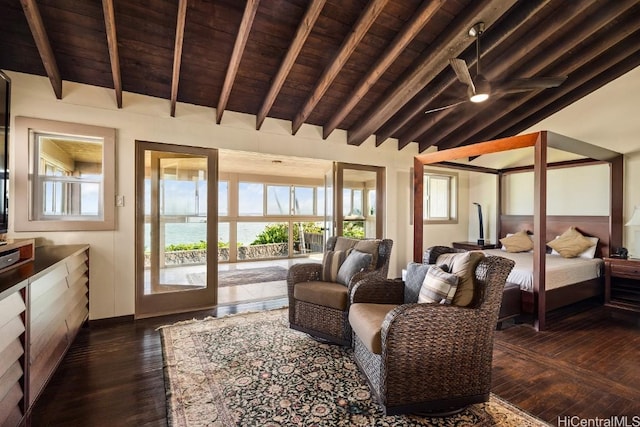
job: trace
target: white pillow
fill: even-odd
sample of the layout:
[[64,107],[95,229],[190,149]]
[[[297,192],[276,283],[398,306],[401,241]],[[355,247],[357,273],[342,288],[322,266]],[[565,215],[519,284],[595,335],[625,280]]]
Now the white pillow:
[[[577,258],[592,259],[595,257],[595,253],[596,251],[599,238],[595,237],[583,236],[587,239],[591,241],[593,245],[578,255]],[[552,249],[551,254],[552,255],[561,255],[554,249]],[[556,239],[560,237],[561,236],[556,236]]]

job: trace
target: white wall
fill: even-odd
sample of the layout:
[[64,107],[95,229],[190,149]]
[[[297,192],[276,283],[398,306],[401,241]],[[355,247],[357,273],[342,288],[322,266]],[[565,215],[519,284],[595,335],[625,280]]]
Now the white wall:
[[[609,215],[609,198],[610,190],[609,165],[594,165],[569,168],[548,170],[547,175],[547,215]],[[534,211],[533,195],[534,183],[533,172],[508,174],[503,181],[504,188],[503,201],[505,214],[518,215],[532,215]]]
[[[627,73],[523,132],[528,133],[540,130],[548,130],[613,150],[624,154],[624,207],[623,224],[631,218],[635,206],[640,206],[640,169],[640,122],[637,118],[637,113],[640,109],[640,66]],[[632,248],[635,246],[635,227],[623,227],[623,244]]]
[[[340,161],[386,167],[386,219],[385,236],[394,240],[390,270],[390,277],[397,277],[412,255],[412,229],[409,225],[409,208],[408,197],[410,189],[408,174],[418,147],[414,144],[399,152],[395,143],[389,141],[376,149],[373,137],[358,148],[346,144],[346,132],[336,130],[327,141],[321,139],[322,131],[319,127],[304,125],[294,137],[290,134],[291,124],[287,121],[266,119],[261,131],[255,131],[255,116],[225,111],[221,125],[215,125],[215,111],[210,108],[178,104],[175,118],[169,117],[169,101],[124,92],[123,109],[116,109],[113,90],[66,82],[63,85],[63,100],[55,100],[48,78],[12,72],[7,72],[12,80],[12,122],[17,115],[117,128],[117,194],[125,196],[125,206],[116,209],[117,230],[105,232],[61,232],[15,233],[11,222],[9,237],[37,237],[40,243],[66,244],[71,243],[90,243],[90,318],[94,319],[128,315],[134,313],[134,151],[136,139],[157,142],[218,148]],[[12,132],[10,155],[13,162],[13,136]],[[11,164],[11,170],[26,166]]]

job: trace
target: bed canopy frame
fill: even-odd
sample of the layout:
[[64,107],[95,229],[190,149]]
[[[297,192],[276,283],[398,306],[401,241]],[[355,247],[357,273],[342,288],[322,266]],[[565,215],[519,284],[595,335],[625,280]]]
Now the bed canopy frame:
[[[546,312],[554,307],[547,307],[545,284],[545,263],[546,245],[550,231],[553,236],[572,225],[587,229],[593,235],[601,239],[598,252],[600,256],[608,256],[614,248],[622,246],[623,194],[623,155],[613,151],[578,140],[547,131],[538,132],[516,136],[418,155],[414,157],[414,237],[413,254],[414,262],[421,262],[423,251],[424,232],[423,213],[423,171],[425,165],[439,166],[456,169],[494,174],[498,176],[497,195],[497,212],[498,236],[507,231],[518,231],[519,227],[533,228],[534,253],[533,300],[534,325],[539,331],[545,328]],[[553,227],[549,227],[547,212],[547,170],[551,169],[590,165],[608,163],[610,167],[609,217],[554,217]],[[502,175],[524,170],[532,170],[534,175],[534,211],[532,216],[502,216]],[[506,169],[495,169],[451,162],[459,159],[512,150],[533,146],[534,155],[533,166]],[[547,164],[547,148],[552,148],[586,157],[582,159]],[[558,230],[559,225],[565,226],[564,229]],[[594,226],[598,231],[593,231]]]

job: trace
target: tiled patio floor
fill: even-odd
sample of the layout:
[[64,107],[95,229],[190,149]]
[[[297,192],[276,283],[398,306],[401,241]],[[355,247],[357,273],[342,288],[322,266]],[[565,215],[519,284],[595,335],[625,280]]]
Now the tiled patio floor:
[[[279,281],[265,282],[222,287],[218,289],[218,304],[220,305],[276,299],[286,297],[287,293],[285,280]],[[259,267],[276,266],[281,266],[287,268],[294,264],[300,263],[313,262],[320,263],[322,260],[322,253],[308,257],[288,259],[245,262],[237,263],[221,263],[217,266],[219,271],[231,270],[250,269]],[[161,274],[160,282],[164,284],[170,284],[183,285],[189,283],[187,279],[187,275],[204,271],[204,265],[195,265],[193,266],[174,267],[162,269]],[[148,276],[146,279],[148,284]]]

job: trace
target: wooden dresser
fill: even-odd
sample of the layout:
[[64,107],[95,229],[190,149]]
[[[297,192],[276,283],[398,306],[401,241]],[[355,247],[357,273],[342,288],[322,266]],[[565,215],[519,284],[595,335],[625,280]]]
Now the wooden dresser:
[[64,356],[81,326],[88,318],[89,264],[89,245],[57,245],[36,248],[34,260],[0,273],[0,426],[16,426],[22,422]]

